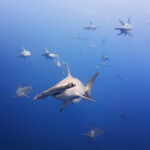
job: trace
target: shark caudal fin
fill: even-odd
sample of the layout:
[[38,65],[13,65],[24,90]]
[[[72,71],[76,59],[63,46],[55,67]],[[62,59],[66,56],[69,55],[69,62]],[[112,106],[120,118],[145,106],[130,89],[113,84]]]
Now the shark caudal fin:
[[94,81],[98,75],[100,73],[97,72],[91,79],[87,84],[86,86],[87,92],[88,97],[92,99],[91,93],[91,89]]
[[72,76],[71,75],[68,65],[69,64],[66,64],[68,76]]

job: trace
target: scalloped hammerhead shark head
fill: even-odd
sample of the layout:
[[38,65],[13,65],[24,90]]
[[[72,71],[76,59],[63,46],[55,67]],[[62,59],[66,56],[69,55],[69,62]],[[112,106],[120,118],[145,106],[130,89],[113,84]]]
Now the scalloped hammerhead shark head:
[[72,77],[69,69],[68,65],[66,65],[67,67],[68,76],[64,79],[51,88],[48,89],[44,91],[40,94],[34,97],[34,100],[38,100],[46,98],[50,96],[52,96],[56,98],[57,99],[62,101],[62,104],[60,108],[60,111],[64,111],[63,110],[67,105],[71,103],[74,104],[80,102],[81,98],[91,101],[96,101],[92,99],[91,94],[91,88],[93,83],[95,79],[98,75],[98,71],[85,86],[83,84],[79,79]]

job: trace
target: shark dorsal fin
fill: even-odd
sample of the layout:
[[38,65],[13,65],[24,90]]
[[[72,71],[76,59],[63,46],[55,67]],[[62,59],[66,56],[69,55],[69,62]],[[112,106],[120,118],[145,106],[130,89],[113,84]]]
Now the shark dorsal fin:
[[47,48],[45,48],[45,53],[48,53],[49,52]]
[[129,15],[127,23],[130,24],[130,17]]
[[95,80],[99,73],[98,71],[91,79],[87,84],[86,86],[87,92],[88,97],[91,98],[92,98],[91,95],[91,88],[93,84],[94,80]]
[[69,69],[68,64],[66,64],[67,70],[68,77],[69,76],[71,76],[70,70]]

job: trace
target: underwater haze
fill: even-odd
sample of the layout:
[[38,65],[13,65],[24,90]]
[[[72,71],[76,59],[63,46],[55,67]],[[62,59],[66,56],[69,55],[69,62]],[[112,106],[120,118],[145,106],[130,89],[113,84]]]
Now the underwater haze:
[[[0,150],[150,150],[150,67],[150,0],[63,0],[0,0]],[[59,111],[62,102],[52,96],[38,101],[34,101],[34,97],[49,88],[53,86],[67,76],[66,64],[68,64],[72,76],[78,78],[85,86],[95,73],[99,72],[98,76],[94,81],[91,92],[92,98],[96,101],[90,101],[83,99],[77,104],[68,104],[62,112]],[[91,130],[94,125],[101,131],[101,135],[95,138],[89,137],[82,134]],[[130,17],[130,22],[133,29],[123,29],[127,34],[117,35],[122,31],[122,27]],[[60,58],[51,58],[42,56],[46,49]],[[25,91],[18,89],[25,86],[32,86],[33,91]],[[26,50],[32,54],[24,57],[20,55],[24,48]],[[14,95],[19,91],[21,91],[21,95]],[[92,29],[90,25],[97,27]]]

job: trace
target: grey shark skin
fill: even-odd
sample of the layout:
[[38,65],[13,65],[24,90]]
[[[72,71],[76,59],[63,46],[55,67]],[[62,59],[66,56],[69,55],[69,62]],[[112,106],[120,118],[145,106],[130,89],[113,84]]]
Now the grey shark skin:
[[95,139],[100,136],[104,135],[105,131],[105,130],[104,126],[102,129],[97,128],[95,123],[93,127],[90,131],[89,131],[86,133],[81,133],[81,134],[89,137],[93,139]]
[[128,35],[133,37],[133,35],[129,32],[133,29],[132,28],[130,21],[130,17],[129,16],[127,23],[122,22],[124,21],[119,20],[120,24],[121,22],[122,27],[118,28],[113,28],[116,30],[120,30],[120,33],[117,35],[121,35],[124,34],[125,36]]
[[85,26],[84,29],[89,30],[95,30],[99,27],[95,25],[94,25],[91,21],[90,24]]
[[28,94],[32,91],[32,87],[30,86],[26,86],[22,85],[24,86],[18,86],[18,90],[17,88],[16,93],[14,97],[18,98],[23,97],[29,97]]
[[50,96],[52,96],[56,98],[57,99],[62,101],[62,106],[61,104],[60,111],[62,111],[68,104],[72,103],[73,104],[80,102],[81,98],[92,101],[94,101],[91,96],[91,88],[94,81],[98,74],[97,72],[87,84],[85,87],[80,80],[71,76],[68,65],[67,66],[68,76],[64,79],[51,88],[50,88],[46,90],[40,94],[34,97],[34,100],[38,100],[46,98]]

